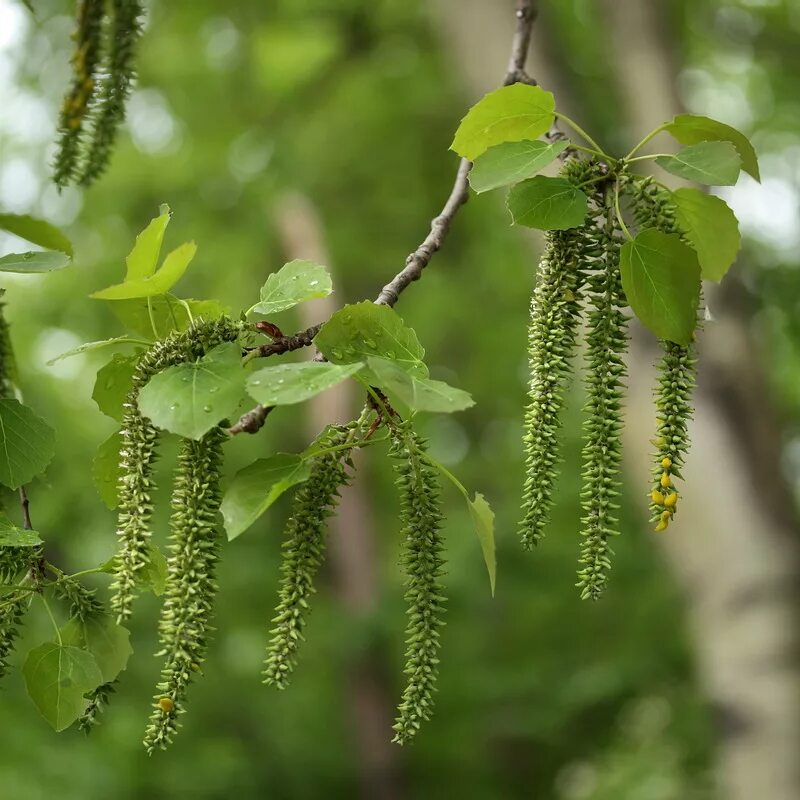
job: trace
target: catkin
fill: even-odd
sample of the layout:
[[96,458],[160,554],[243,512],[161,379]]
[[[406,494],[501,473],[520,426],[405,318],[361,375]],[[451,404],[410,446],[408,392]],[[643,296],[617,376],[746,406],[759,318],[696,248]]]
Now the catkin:
[[[679,495],[674,483],[675,478],[682,478],[681,471],[689,446],[688,426],[693,413],[692,396],[696,378],[696,358],[694,342],[686,347],[663,339],[660,343],[663,354],[657,366],[659,376],[655,394],[657,424],[656,428],[653,476],[650,494],[651,517],[657,531],[665,530],[677,511]],[[653,227],[665,233],[681,234],[675,216],[675,209],[669,194],[654,184],[651,177],[634,181],[630,191],[635,203],[635,218],[640,227]]]
[[107,167],[119,127],[124,118],[126,104],[135,76],[135,52],[142,30],[143,9],[139,0],[110,0],[111,13],[107,49],[106,71],[92,120],[94,126],[80,180],[83,185],[90,185]]
[[64,187],[75,178],[80,168],[85,124],[89,107],[96,90],[97,75],[102,55],[102,42],[104,26],[104,12],[105,0],[78,0],[76,28],[74,35],[75,47],[72,58],[73,77],[71,86],[64,98],[58,126],[59,139],[57,153],[55,158],[53,178],[57,186]]
[[407,421],[393,425],[391,450],[400,497],[400,516],[404,546],[404,562],[408,624],[406,630],[406,661],[404,670],[407,680],[394,726],[394,742],[405,744],[415,736],[423,723],[431,718],[439,662],[438,655],[445,600],[440,579],[444,562],[442,557],[443,545],[440,529],[442,517],[439,487],[435,471],[424,459],[426,444],[413,430]]
[[[592,217],[580,228],[548,232],[546,247],[540,262],[537,283],[531,302],[528,341],[530,384],[524,425],[525,475],[522,504],[523,518],[520,524],[520,535],[524,547],[531,548],[543,538],[553,504],[553,489],[558,472],[559,452],[559,432],[566,388],[572,374],[572,359],[581,312],[581,292],[585,284],[587,260],[599,254],[590,236],[596,222]],[[562,174],[577,185],[596,176],[597,166],[590,162],[573,159],[565,165]]]
[[113,594],[110,604],[121,624],[129,617],[136,594],[140,571],[148,564],[151,533],[152,495],[155,488],[153,468],[157,456],[158,432],[151,422],[141,415],[138,408],[138,393],[153,375],[170,366],[199,357],[221,342],[236,340],[241,330],[241,324],[227,317],[208,322],[198,322],[185,332],[174,332],[162,341],[156,343],[143,355],[134,372],[132,388],[126,400],[121,433],[120,469],[121,473],[118,500],[118,530],[119,546],[116,571],[112,586]]
[[586,303],[589,308],[586,333],[586,392],[583,458],[582,524],[581,567],[578,573],[578,586],[583,598],[598,599],[606,585],[611,553],[608,539],[619,532],[617,517],[621,452],[622,407],[625,371],[624,354],[627,348],[627,317],[622,309],[627,305],[622,287],[619,266],[620,243],[611,201],[611,191],[607,189],[604,208],[599,209],[601,217],[591,235],[600,255],[587,281]]
[[178,716],[184,712],[187,689],[204,660],[211,628],[210,621],[217,589],[215,574],[220,538],[219,509],[221,501],[220,480],[222,445],[227,435],[222,428],[215,428],[198,441],[182,439],[173,489],[167,585],[159,625],[160,650],[156,655],[165,657],[149,724],[143,741],[149,753],[170,743],[178,728]]
[[[327,519],[333,514],[339,498],[339,489],[348,483],[347,466],[351,450],[344,447],[333,452],[323,453],[312,460],[310,478],[301,485],[295,495],[291,517],[288,522],[283,551],[279,600],[275,615],[265,662],[264,683],[283,689],[288,685],[290,675],[296,666],[311,595],[315,592],[314,581],[324,556]],[[354,441],[355,425],[328,428],[317,441],[319,450],[343,446]]]

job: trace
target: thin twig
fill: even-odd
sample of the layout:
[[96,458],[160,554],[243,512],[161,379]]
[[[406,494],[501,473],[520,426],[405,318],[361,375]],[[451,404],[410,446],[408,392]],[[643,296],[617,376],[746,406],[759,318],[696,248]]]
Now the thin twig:
[[24,530],[32,530],[33,528],[31,520],[29,507],[30,503],[25,487],[21,486],[19,490],[20,503],[22,512],[23,526]]
[[[461,159],[452,189],[442,210],[431,222],[430,231],[424,240],[407,258],[404,266],[380,292],[374,302],[392,307],[397,303],[400,295],[410,284],[419,279],[433,256],[441,247],[460,208],[467,202],[469,195],[468,175],[472,164],[466,159]],[[536,81],[526,74],[525,67],[530,43],[532,27],[536,14],[536,0],[518,0],[516,12],[516,25],[504,85],[522,82],[535,85]],[[259,356],[266,356],[310,345],[321,324],[290,337],[283,337],[259,348]],[[238,423],[228,430],[232,434],[243,432],[255,433],[259,430],[271,409],[259,406],[242,416]],[[319,359],[325,358],[318,354]]]

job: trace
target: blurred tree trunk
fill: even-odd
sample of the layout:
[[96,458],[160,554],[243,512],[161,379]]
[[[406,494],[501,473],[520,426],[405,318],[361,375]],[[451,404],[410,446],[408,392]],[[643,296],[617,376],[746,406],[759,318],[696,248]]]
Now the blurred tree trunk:
[[[359,648],[348,664],[346,693],[355,743],[361,797],[365,800],[397,800],[403,796],[399,747],[391,743],[393,706],[387,681],[373,647]],[[356,479],[350,486],[342,488],[337,514],[329,520],[328,552],[334,592],[345,613],[349,613],[356,624],[362,625],[374,614],[378,601],[378,556],[375,550],[374,523],[364,483]],[[310,260],[330,266],[321,224],[311,203],[302,195],[286,195],[280,203],[276,221],[287,257]],[[310,400],[307,424],[309,441],[327,425],[351,421],[361,408],[349,382],[345,382]],[[311,301],[299,307],[302,329],[330,317],[336,309],[336,303],[329,297]],[[356,452],[353,458],[358,465],[364,454]],[[313,358],[314,350],[310,348],[305,355]]]
[[[736,280],[729,278],[725,290],[707,293],[716,320],[701,333],[699,377],[692,442],[679,518],[667,533],[656,537],[642,520],[642,535],[653,536],[684,589],[700,678],[714,710],[717,733],[717,771],[720,796],[728,800],[798,800],[800,794],[800,537],[795,506],[781,471],[781,427],[771,402],[758,351],[750,335],[748,308]],[[638,138],[679,111],[666,5],[646,0],[602,0],[607,49],[624,103],[628,134]],[[502,46],[509,36],[507,17],[484,0],[439,0],[438,8],[445,37],[472,94],[488,91],[502,59]],[[658,352],[651,338],[635,325],[631,353],[630,396],[625,418],[626,460],[631,485],[648,486],[651,466],[649,440],[654,434],[655,415],[651,397]],[[565,81],[547,61],[546,19],[539,19],[535,28],[530,74],[558,95],[559,107],[587,125],[565,90]],[[570,55],[560,54],[565,65]]]

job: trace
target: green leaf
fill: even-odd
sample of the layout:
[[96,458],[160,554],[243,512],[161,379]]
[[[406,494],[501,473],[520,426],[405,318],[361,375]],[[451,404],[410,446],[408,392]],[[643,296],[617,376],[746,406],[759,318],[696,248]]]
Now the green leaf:
[[534,140],[532,141],[507,142],[491,147],[482,155],[477,158],[469,174],[469,181],[474,191],[481,193],[496,188],[516,183],[533,176],[553,161],[570,144],[568,140],[561,140],[551,143]]
[[259,403],[270,406],[285,405],[300,403],[347,379],[362,368],[363,364],[359,362],[342,366],[330,363],[310,362],[289,363],[263,368],[251,374],[247,381],[247,392]]
[[576,227],[582,224],[588,211],[588,197],[566,179],[538,176],[513,186],[506,201],[514,223],[543,230],[563,230]]
[[93,399],[101,412],[116,420],[121,422],[124,412],[123,405],[132,386],[133,373],[140,358],[140,354],[130,355],[114,354],[111,360],[98,371],[92,395]]
[[84,695],[103,683],[102,674],[92,654],[85,650],[72,646],[66,646],[48,641],[30,651],[23,666],[23,674],[29,695],[47,722],[57,731],[67,728],[82,714],[87,705]]
[[495,516],[491,508],[483,495],[475,492],[474,500],[466,498],[471,518],[480,543],[485,563],[488,571],[492,596],[495,594],[496,578],[496,561],[494,527]]
[[[168,567],[166,558],[158,547],[150,542],[147,546],[147,559],[143,568],[138,571],[136,576],[138,585],[150,590],[157,596],[161,596],[165,591],[167,579]],[[102,573],[113,574],[117,572],[117,556],[113,556],[98,568]]]
[[60,354],[46,363],[50,366],[64,359],[98,349],[103,349],[109,347],[116,347],[126,345],[131,345],[148,346],[150,342],[125,336],[85,343],[75,348]]
[[274,273],[270,274],[260,292],[260,301],[250,310],[263,315],[270,315],[288,309],[308,300],[329,296],[333,290],[330,276],[326,268],[307,260],[293,260]]
[[737,182],[741,166],[741,159],[734,145],[726,141],[711,141],[685,147],[675,155],[656,157],[656,163],[671,174],[690,180],[709,185],[732,185]]
[[43,543],[38,532],[17,527],[13,522],[0,513],[0,547],[34,547]]
[[738,223],[734,213],[722,199],[692,188],[682,188],[672,193],[676,207],[678,223],[697,254],[703,278],[718,282],[722,279],[736,259],[741,240]]
[[730,126],[704,116],[684,114],[676,116],[665,128],[680,144],[691,145],[706,141],[727,141],[733,144],[741,158],[742,168],[759,182],[760,178],[757,156],[751,143],[742,133]]
[[[405,325],[401,317],[388,306],[374,304],[368,301],[346,306],[334,314],[323,326],[314,340],[317,347],[334,364],[347,364],[366,361],[371,355],[391,359],[410,374],[427,378],[428,371],[423,361],[424,351],[413,330]],[[368,380],[369,371],[365,370],[360,376]]]
[[90,652],[101,673],[103,683],[111,682],[126,668],[128,660],[133,651],[130,642],[130,633],[127,628],[117,625],[111,614],[97,613],[82,620],[72,617],[60,630],[62,644]]
[[130,280],[91,294],[90,298],[109,300],[122,300],[145,297],[151,297],[168,292],[183,275],[194,257],[197,248],[195,242],[188,242],[181,245],[166,256],[160,269],[149,277]]
[[148,588],[157,596],[162,596],[166,588],[168,573],[168,565],[166,557],[156,545],[151,543],[148,547],[148,558],[144,567],[139,571],[138,578],[139,584]]
[[42,251],[38,252],[27,252],[7,255],[0,258],[0,271],[18,273],[40,273],[53,271],[61,269],[69,265],[71,261],[71,257],[64,253],[55,251]]
[[54,455],[55,443],[55,433],[49,425],[29,408],[12,399],[0,399],[0,484],[16,489],[28,483],[45,470]]
[[199,439],[237,409],[245,386],[245,374],[241,364],[241,349],[236,343],[227,342],[217,346],[196,361],[170,367],[155,375],[140,391],[138,401],[140,412],[158,427],[191,439]]
[[307,480],[310,475],[310,463],[297,455],[280,453],[269,458],[258,460],[238,472],[234,477],[222,501],[221,508],[228,540],[232,541],[247,529],[284,493],[293,486]]
[[377,357],[369,357],[368,362],[371,371],[378,380],[373,384],[395,395],[412,410],[447,413],[464,410],[474,405],[474,401],[468,393],[440,381],[410,375],[393,361]]
[[675,234],[666,234],[654,229],[645,229],[620,249],[620,268],[623,287],[630,306],[642,322],[659,337],[685,346],[689,344],[696,326],[700,287],[700,269],[696,253]]
[[536,139],[550,128],[554,120],[555,101],[552,93],[544,91],[540,87],[517,83],[489,93],[470,109],[459,125],[450,149],[467,159],[474,160],[489,148],[500,143]]
[[92,478],[96,489],[102,500],[109,509],[115,509],[118,504],[118,488],[121,472],[119,464],[120,460],[120,452],[122,444],[122,435],[118,430],[100,444],[92,463]]
[[57,228],[49,223],[26,215],[6,214],[0,214],[0,230],[6,231],[47,250],[59,251],[70,257],[74,255],[72,245],[68,238]]
[[152,298],[139,298],[114,302],[112,308],[115,314],[127,328],[148,339],[154,339],[153,325],[151,321],[151,314],[159,338],[165,338],[170,332],[187,330],[191,323],[184,304],[187,304],[194,319],[200,318],[209,321],[229,313],[230,309],[216,300],[200,300],[188,299],[181,302],[172,294],[166,293]]
[[165,232],[171,218],[169,206],[161,205],[159,216],[153,219],[148,225],[136,238],[134,247],[126,258],[126,282],[142,280],[150,277],[155,272],[162,245]]

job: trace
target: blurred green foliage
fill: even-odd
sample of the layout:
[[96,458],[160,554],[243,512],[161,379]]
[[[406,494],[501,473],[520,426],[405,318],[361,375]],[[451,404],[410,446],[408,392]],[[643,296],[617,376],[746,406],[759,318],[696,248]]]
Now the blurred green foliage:
[[[278,0],[272,3],[153,3],[139,58],[140,79],[110,171],[91,191],[57,194],[48,182],[50,143],[68,58],[71,8],[59,0],[36,0],[34,18],[17,2],[0,3],[16,34],[0,60],[17,116],[0,127],[2,203],[11,211],[36,213],[66,225],[76,247],[76,267],[51,276],[7,280],[9,313],[26,399],[58,430],[58,453],[46,479],[30,487],[32,517],[54,560],[74,570],[105,560],[114,548],[114,518],[92,488],[88,474],[95,449],[114,429],[91,401],[94,376],[107,357],[98,352],[45,368],[45,360],[82,341],[117,335],[121,328],[106,306],[86,296],[118,280],[134,235],[166,201],[175,211],[168,242],[198,241],[196,266],[179,286],[184,297],[216,298],[236,309],[253,305],[266,275],[284,262],[274,216],[289,191],[311,197],[324,222],[339,303],[373,296],[423,234],[448,191],[457,160],[447,149],[455,126],[469,103],[422,0]],[[709,798],[711,721],[695,677],[678,591],[651,546],[637,487],[630,488],[609,591],[600,604],[581,603],[573,586],[577,549],[580,431],[577,389],[567,424],[566,462],[551,536],[531,557],[520,552],[515,532],[522,467],[520,437],[525,384],[525,331],[535,258],[509,224],[499,199],[486,195],[472,199],[420,287],[412,287],[397,308],[425,344],[433,375],[470,390],[478,405],[457,416],[425,422],[434,454],[490,499],[497,514],[499,585],[493,602],[463,502],[446,488],[449,601],[436,715],[413,746],[399,751],[399,796],[430,798],[536,797],[665,800]],[[401,686],[403,611],[396,502],[386,461],[370,451],[359,471],[372,502],[382,583],[376,613],[357,617],[324,585],[309,624],[307,646],[292,686],[282,693],[260,685],[260,666],[277,585],[280,536],[287,508],[285,498],[248,533],[223,549],[217,629],[204,679],[193,688],[185,728],[170,752],[148,759],[140,743],[156,673],[153,598],[144,599],[132,625],[135,653],[102,725],[87,739],[73,730],[54,735],[25,696],[19,672],[7,678],[0,693],[0,796],[14,799],[257,798],[351,797],[358,794],[360,762],[346,687],[356,659],[370,658],[396,702]],[[800,16],[792,2],[681,1],[670,5],[676,53],[689,67],[680,78],[690,110],[727,118],[712,102],[732,86],[750,117],[729,120],[754,134],[770,182],[783,173],[780,152],[788,151],[796,190],[800,169],[796,85]],[[796,251],[751,234],[740,274],[765,308],[759,322],[773,345],[772,374],[796,431],[800,415]],[[628,134],[615,129],[608,54],[596,35],[597,3],[547,0],[540,11],[591,129],[605,130],[611,145]],[[239,437],[228,446],[227,475],[258,457],[307,445],[301,408],[284,408],[257,437]],[[48,637],[45,619],[31,615],[22,651]],[[167,447],[160,466],[165,488],[174,454]],[[778,254],[782,265],[757,271]]]

